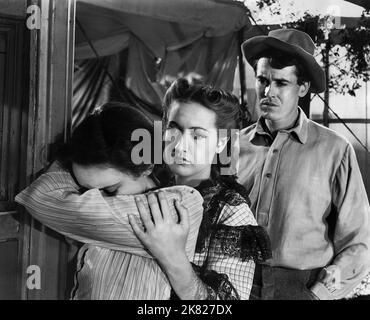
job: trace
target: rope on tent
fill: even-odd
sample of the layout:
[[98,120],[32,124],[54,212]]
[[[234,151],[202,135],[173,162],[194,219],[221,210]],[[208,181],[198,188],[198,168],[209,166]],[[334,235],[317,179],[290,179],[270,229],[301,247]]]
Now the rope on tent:
[[370,152],[370,150],[365,145],[357,136],[349,127],[345,122],[344,120],[340,118],[340,117],[326,102],[319,94],[315,94],[314,96],[318,96],[324,103],[327,107],[335,116],[347,129],[359,143],[369,154]]
[[101,58],[95,48],[91,41],[87,35],[84,28],[82,26],[78,19],[76,17],[76,22],[77,26],[78,26],[87,42],[97,58],[99,62],[102,66],[103,70],[104,70],[111,81],[113,86],[114,86],[118,93],[121,99],[124,101],[126,100],[123,94],[122,93],[120,88],[109,71],[106,65],[102,64],[101,63]]
[[245,76],[244,69],[243,56],[242,52],[241,47],[243,40],[243,29],[240,29],[238,33],[238,42],[239,48],[238,52],[239,68],[239,75],[241,94],[241,104],[244,110],[246,107],[246,102],[244,98],[245,92],[246,83],[245,82]]
[[106,74],[111,82],[116,92],[121,100],[135,105],[144,112],[146,116],[154,119],[159,118],[163,115],[155,113],[155,108],[149,103],[143,100],[132,92],[126,87],[123,85],[122,87],[118,85],[117,81],[114,78],[108,69],[108,68],[102,61],[102,59],[95,48],[93,44],[89,38],[85,30],[77,18],[76,19],[76,24],[81,31],[88,44],[92,50],[96,57],[98,61],[98,63]]

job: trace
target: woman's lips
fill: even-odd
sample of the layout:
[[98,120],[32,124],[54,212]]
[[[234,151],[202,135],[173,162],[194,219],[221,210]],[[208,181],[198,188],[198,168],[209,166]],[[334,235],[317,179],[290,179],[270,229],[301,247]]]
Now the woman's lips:
[[174,159],[174,163],[177,164],[190,164],[191,162],[185,158],[183,158],[175,157]]

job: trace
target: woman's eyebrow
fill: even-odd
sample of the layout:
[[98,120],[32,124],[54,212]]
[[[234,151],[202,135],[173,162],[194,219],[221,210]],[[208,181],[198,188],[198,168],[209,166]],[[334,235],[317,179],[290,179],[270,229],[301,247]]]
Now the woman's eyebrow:
[[179,126],[179,125],[177,122],[173,121],[169,121],[168,125],[167,126],[172,128],[174,127],[180,130],[182,130],[181,126]]
[[207,129],[201,127],[193,126],[194,127],[190,127],[189,129],[196,130],[200,129],[201,130],[209,132]]
[[[174,121],[170,121],[168,124],[168,127],[172,127],[172,128],[174,127],[182,131],[185,129],[178,124],[178,123]],[[186,129],[198,130],[198,129],[209,132],[210,131],[202,127],[197,126],[193,126],[189,128]]]

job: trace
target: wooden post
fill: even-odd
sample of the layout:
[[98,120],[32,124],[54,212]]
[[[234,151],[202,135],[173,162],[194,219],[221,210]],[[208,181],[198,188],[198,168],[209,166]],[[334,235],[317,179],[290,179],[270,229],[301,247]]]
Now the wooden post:
[[[38,174],[46,165],[50,150],[50,145],[60,136],[66,137],[70,134],[71,124],[72,90],[74,50],[75,0],[31,0],[27,5],[37,5],[41,10],[41,28],[30,30],[30,100],[29,105],[27,177],[30,182],[36,178]],[[25,231],[25,240],[28,244],[25,249],[29,254],[29,261],[25,261],[23,267],[24,275],[28,265],[38,265],[41,269],[41,290],[27,290],[24,278],[22,299],[65,299],[66,263],[66,245],[62,237],[29,217],[29,223]]]
[[311,95],[309,91],[304,97],[299,99],[299,105],[302,109],[308,118],[310,117],[310,107]]
[[242,44],[244,39],[243,34],[244,36],[244,28],[243,28],[238,31],[238,66],[239,70],[240,90],[240,103],[245,116],[245,120],[244,118],[243,121],[242,127],[245,127],[250,124],[249,122],[251,117],[250,113],[247,107],[246,84],[246,77],[245,66],[243,58],[243,55],[241,47]]
[[243,28],[238,31],[238,63],[239,71],[240,87],[240,91],[241,99],[240,101],[243,108],[247,107],[246,106],[245,91],[246,87],[245,72],[245,67],[243,61],[243,56],[241,48],[241,46],[243,42]]
[[330,42],[330,36],[326,41],[324,55],[324,66],[326,82],[326,88],[324,94],[324,99],[323,120],[323,125],[327,127],[329,127],[329,107],[328,109],[329,103],[329,66],[330,60],[329,62]]

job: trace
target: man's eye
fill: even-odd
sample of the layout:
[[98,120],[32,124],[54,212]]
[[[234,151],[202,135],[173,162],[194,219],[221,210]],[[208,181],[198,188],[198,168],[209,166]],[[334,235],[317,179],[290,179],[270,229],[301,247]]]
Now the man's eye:
[[275,84],[279,87],[285,86],[287,84],[284,82],[278,82]]

